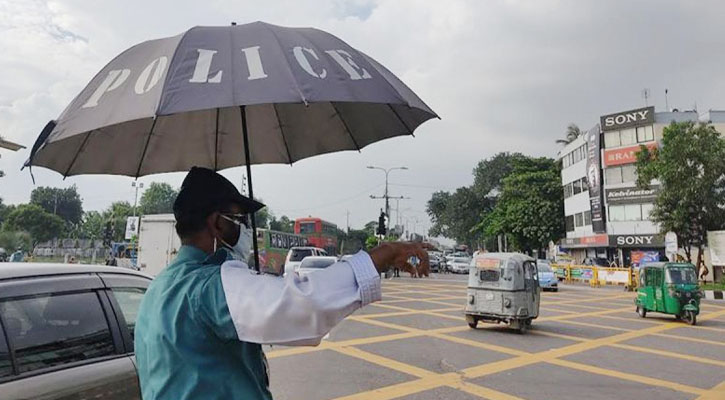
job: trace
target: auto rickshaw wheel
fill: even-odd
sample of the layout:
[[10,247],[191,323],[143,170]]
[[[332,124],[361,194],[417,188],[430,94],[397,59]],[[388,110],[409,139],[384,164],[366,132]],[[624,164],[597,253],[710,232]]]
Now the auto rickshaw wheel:
[[466,320],[468,324],[468,325],[471,329],[475,329],[477,328],[478,320],[479,319],[474,316],[470,315],[466,315]]
[[638,315],[642,318],[645,318],[647,312],[645,308],[638,306],[637,305],[636,311]]
[[694,312],[690,311],[685,311],[683,315],[683,318],[687,324],[692,325],[696,325],[696,316]]

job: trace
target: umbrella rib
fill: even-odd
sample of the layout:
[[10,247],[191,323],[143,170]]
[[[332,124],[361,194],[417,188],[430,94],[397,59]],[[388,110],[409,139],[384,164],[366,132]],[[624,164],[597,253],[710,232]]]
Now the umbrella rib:
[[73,159],[68,167],[66,171],[63,175],[63,179],[65,179],[75,163],[79,155],[82,151],[86,144],[93,130],[90,130],[86,135],[86,136],[81,144],[78,149]]
[[220,110],[218,107],[216,110],[215,132],[215,136],[214,157],[214,171],[218,171],[218,146],[219,124],[219,120]]
[[272,107],[273,107],[278,124],[281,136],[285,146],[286,151],[288,156],[289,163],[291,166],[293,162],[287,141],[285,136],[283,127],[282,126],[282,122],[278,111],[276,103],[272,103]]
[[361,152],[361,149],[353,135],[351,130],[350,130],[348,125],[342,116],[334,102],[330,102],[336,114],[345,128],[345,130],[349,135],[358,152]]
[[159,117],[154,115],[152,125],[149,132],[139,164],[135,177],[138,178],[139,176],[143,161],[144,161],[147,150],[150,140],[151,137],[157,121]]
[[414,133],[403,119],[390,103],[388,103],[388,106],[395,115],[403,125],[408,132],[408,133],[414,137],[415,137]]

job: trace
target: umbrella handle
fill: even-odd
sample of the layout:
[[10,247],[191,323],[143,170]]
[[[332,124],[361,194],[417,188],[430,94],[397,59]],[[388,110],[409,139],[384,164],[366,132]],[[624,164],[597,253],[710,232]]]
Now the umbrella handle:
[[[254,200],[251,169],[251,165],[249,145],[247,124],[246,109],[243,104],[240,109],[242,127],[246,169],[249,191],[249,197]],[[252,212],[251,219],[253,243],[254,261],[254,268],[258,273],[260,270],[256,223],[256,213]]]

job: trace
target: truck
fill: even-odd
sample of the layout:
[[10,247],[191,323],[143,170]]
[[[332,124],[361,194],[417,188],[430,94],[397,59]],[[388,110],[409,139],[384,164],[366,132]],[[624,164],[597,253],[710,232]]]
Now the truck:
[[180,238],[178,236],[175,229],[175,219],[173,214],[154,214],[142,216],[139,224],[138,255],[137,265],[140,272],[155,276],[173,260],[181,246]]
[[[137,263],[139,271],[154,276],[156,275],[171,262],[178,253],[181,243],[175,229],[175,219],[173,214],[158,214],[141,216],[139,229],[138,248],[138,259]],[[290,248],[307,245],[308,241],[306,236],[257,228],[257,240],[259,248],[259,253],[261,272],[277,275],[281,275],[284,271],[284,263]],[[252,264],[252,257],[247,261]]]

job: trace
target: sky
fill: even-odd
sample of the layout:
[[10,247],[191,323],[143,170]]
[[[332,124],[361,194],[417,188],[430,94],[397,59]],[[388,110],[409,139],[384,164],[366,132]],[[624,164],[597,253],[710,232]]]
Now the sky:
[[[725,3],[716,1],[492,1],[352,0],[180,1],[0,0],[0,136],[30,148],[46,122],[56,117],[102,67],[123,50],[145,40],[177,35],[193,26],[241,24],[258,20],[285,26],[311,26],[330,32],[372,57],[396,74],[442,118],[419,126],[414,137],[400,137],[373,144],[359,152],[344,152],[319,156],[286,165],[253,166],[254,191],[276,216],[317,216],[343,226],[358,228],[377,217],[383,201],[369,198],[384,193],[384,173],[365,166],[393,167],[404,166],[409,170],[390,172],[390,195],[410,197],[400,201],[400,214],[409,221],[409,229],[424,233],[431,224],[424,208],[434,190],[450,191],[473,182],[472,170],[479,161],[502,151],[521,152],[528,155],[555,157],[560,146],[555,143],[570,122],[588,130],[601,115],[646,105],[641,90],[650,89],[648,103],[663,112],[667,87],[670,108],[706,110],[725,109],[725,48]],[[59,173],[35,167],[35,186],[27,170],[19,171],[30,150],[15,153],[0,149],[0,168],[7,175],[0,179],[0,199],[11,204],[27,202],[34,186],[79,187],[85,210],[102,210],[116,200],[135,201],[131,178],[102,175],[63,178]],[[178,188],[184,173],[142,176],[141,183],[166,182]],[[242,181],[242,167],[221,172],[236,184]]]

